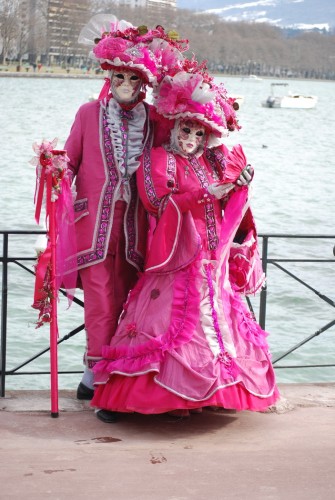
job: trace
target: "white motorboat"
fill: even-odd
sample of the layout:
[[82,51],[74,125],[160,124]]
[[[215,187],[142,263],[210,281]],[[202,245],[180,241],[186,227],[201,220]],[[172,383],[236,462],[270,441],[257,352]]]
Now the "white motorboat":
[[264,80],[262,78],[257,76],[258,75],[251,74],[250,75],[242,77],[241,79],[242,81],[255,82],[259,82]]
[[288,86],[288,83],[271,83],[271,95],[267,99],[267,100],[262,102],[262,107],[275,108],[302,109],[310,109],[315,107],[318,100],[317,96],[311,95],[306,95],[298,93],[294,93],[290,92],[285,95],[276,95],[274,89],[277,86]]
[[97,100],[99,96],[99,93],[93,93],[88,97],[88,101],[92,102],[93,101]]

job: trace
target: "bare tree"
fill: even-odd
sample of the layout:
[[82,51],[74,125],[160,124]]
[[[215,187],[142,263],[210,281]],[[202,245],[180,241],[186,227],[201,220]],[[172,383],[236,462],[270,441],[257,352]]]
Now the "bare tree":
[[0,55],[0,63],[3,64],[7,58],[12,56],[16,49],[16,46],[18,42],[18,36],[17,27],[18,23],[17,20],[19,12],[19,8],[20,0],[0,0],[0,33],[2,40],[2,52]]
[[[29,50],[37,54],[48,53],[51,48],[55,59],[66,64],[87,56],[85,50],[76,43],[81,27],[96,13],[114,14],[118,19],[125,19],[135,26],[143,24],[151,28],[162,25],[166,31],[173,29],[179,33],[180,38],[190,40],[190,50],[184,54],[189,57],[194,53],[199,61],[206,60],[209,68],[213,71],[220,71],[232,74],[248,74],[252,73],[274,76],[304,76],[335,79],[335,35],[327,33],[305,33],[289,37],[283,30],[267,24],[240,22],[227,22],[215,15],[199,14],[191,11],[151,5],[147,7],[131,7],[120,0],[89,0],[73,1],[77,11],[69,20],[70,0],[57,2],[58,28],[53,32],[53,26],[48,21],[48,7],[52,0],[31,0],[30,5],[36,4],[36,16],[24,21],[23,0],[0,0],[0,37],[3,41],[3,48],[0,57],[0,64],[8,57],[22,56],[28,42]],[[28,32],[31,36],[27,42]],[[33,45],[30,38],[34,39]]]

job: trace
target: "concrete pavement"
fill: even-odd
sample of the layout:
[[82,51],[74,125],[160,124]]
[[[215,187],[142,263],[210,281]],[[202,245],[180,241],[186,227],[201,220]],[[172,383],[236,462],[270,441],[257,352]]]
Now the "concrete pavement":
[[266,413],[243,412],[239,413],[205,411],[186,419],[177,420],[165,415],[147,416],[135,414],[124,415],[117,424],[104,424],[95,417],[87,402],[79,402],[72,391],[61,391],[59,400],[60,414],[56,419],[50,417],[49,391],[9,391],[5,398],[0,399],[1,457],[0,480],[0,500],[84,499],[141,500],[237,499],[242,500],[329,500],[334,498],[335,484],[335,384],[281,384],[280,389],[284,399],[271,411]]

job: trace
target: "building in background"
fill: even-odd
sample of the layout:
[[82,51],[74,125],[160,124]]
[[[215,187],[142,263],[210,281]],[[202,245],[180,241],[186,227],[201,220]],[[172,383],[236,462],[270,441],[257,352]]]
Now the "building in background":
[[176,0],[120,0],[117,2],[121,5],[123,5],[128,6],[133,8],[140,7],[163,7],[176,8]]
[[[77,41],[80,31],[94,13],[94,9],[99,6],[99,2],[92,2],[92,0],[49,0],[47,12],[47,53],[45,57],[49,64],[60,64],[65,67],[76,66],[91,65],[93,61],[88,58],[88,49]],[[141,8],[154,9],[158,12],[165,8],[176,9],[176,0],[115,0],[113,4],[126,8]],[[103,2],[102,5],[105,6],[104,12],[110,11],[111,2]]]
[[49,0],[47,14],[47,52],[46,56],[49,64],[59,64],[66,67],[83,64],[86,64],[88,53],[87,47],[78,43],[78,36],[82,28],[91,17],[91,5],[89,0]]
[[35,69],[38,62],[44,65],[56,64],[68,68],[72,66],[84,66],[91,65],[92,61],[89,57],[89,48],[78,43],[78,37],[82,28],[95,13],[113,13],[121,19],[128,19],[135,24],[147,24],[151,26],[161,23],[165,16],[164,10],[176,10],[176,0],[50,0],[0,0],[0,64],[10,61],[17,61],[19,66],[22,62],[30,63]]

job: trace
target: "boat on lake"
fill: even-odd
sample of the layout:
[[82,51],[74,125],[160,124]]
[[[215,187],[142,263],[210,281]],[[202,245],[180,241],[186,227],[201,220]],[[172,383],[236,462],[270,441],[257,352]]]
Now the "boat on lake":
[[264,80],[257,75],[251,74],[250,75],[242,77],[241,79],[242,81],[255,82],[259,82]]
[[91,102],[97,100],[99,96],[99,93],[93,93],[88,97],[88,101]]
[[290,92],[285,95],[276,95],[275,88],[280,86],[283,87],[287,87],[289,83],[271,83],[271,93],[266,100],[262,102],[262,107],[273,108],[303,109],[310,109],[315,107],[318,101],[318,97],[313,95],[306,95],[298,93],[294,93]]

